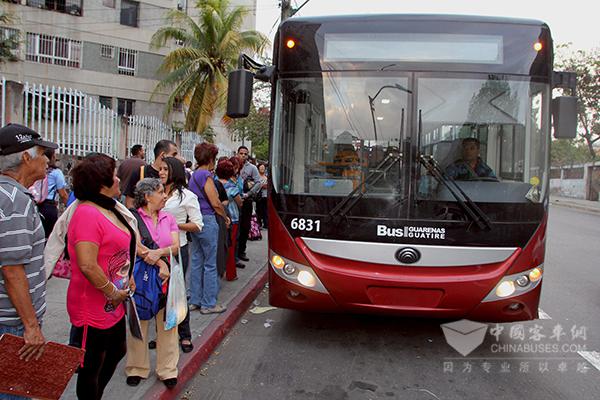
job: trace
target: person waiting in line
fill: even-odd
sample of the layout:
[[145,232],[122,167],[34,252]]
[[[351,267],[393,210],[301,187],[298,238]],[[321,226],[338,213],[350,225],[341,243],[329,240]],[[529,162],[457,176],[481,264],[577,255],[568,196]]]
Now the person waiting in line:
[[268,180],[266,172],[266,163],[259,163],[258,168],[260,178],[259,183],[261,187],[260,197],[258,199],[256,203],[256,210],[258,221],[262,229],[267,229],[267,184]]
[[245,146],[239,146],[237,156],[242,160],[242,165],[240,169],[240,176],[244,189],[243,199],[244,199],[240,214],[238,247],[237,252],[237,257],[243,261],[249,261],[246,252],[248,238],[251,227],[251,221],[253,210],[253,204],[252,189],[259,180],[260,179],[257,167],[249,162],[249,149]]
[[[170,255],[177,256],[179,249],[179,229],[175,217],[170,213],[163,211],[167,198],[163,185],[159,179],[145,178],[136,183],[134,205],[139,217],[138,224],[144,224],[150,237],[145,237],[141,227],[140,232],[145,243],[154,242],[158,248],[149,251],[144,261],[159,268],[159,276],[167,285],[170,274],[169,265],[165,261]],[[162,381],[166,387],[170,389],[176,386],[178,373],[177,366],[179,358],[177,326],[165,331],[165,302],[155,316],[156,330],[157,334],[156,347],[157,352],[156,361],[156,372],[158,379]],[[149,377],[150,367],[150,361],[148,345],[148,330],[149,320],[140,321],[143,340],[139,340],[131,335],[127,336],[127,361],[125,371],[127,376],[126,383],[130,386],[137,386],[141,380]]]
[[58,208],[59,202],[65,205],[67,204],[68,196],[66,185],[65,177],[61,169],[56,164],[56,153],[54,149],[46,149],[44,152],[49,161],[47,175],[47,197],[38,206],[40,213],[44,217],[42,221],[44,227],[46,239],[48,238],[53,229],[58,217]]
[[480,143],[478,139],[474,138],[466,138],[462,140],[462,158],[457,160],[452,164],[446,168],[445,172],[448,177],[455,180],[476,180],[479,178],[489,178],[497,180],[497,179],[493,171],[480,157]]
[[239,210],[242,205],[241,193],[235,177],[236,172],[233,163],[228,160],[223,160],[217,166],[216,173],[220,181],[224,186],[227,192],[228,198],[228,212],[231,220],[229,250],[227,257],[225,278],[229,281],[237,279],[236,266],[242,268],[246,265],[239,265],[236,261],[236,256],[235,252],[238,232],[239,216]]
[[125,198],[125,205],[129,208],[133,207],[135,193],[135,188],[138,181],[142,178],[159,178],[159,170],[162,160],[166,157],[176,157],[178,154],[178,148],[176,143],[170,140],[165,139],[158,141],[154,148],[154,159],[153,163],[144,167],[139,167],[137,170],[133,171],[126,184],[124,192]]
[[[38,133],[24,126],[16,124],[8,124],[0,129],[0,215],[0,247],[1,251],[0,268],[0,310],[0,337],[4,333],[24,337],[24,344],[19,352],[24,364],[32,359],[38,359],[44,351],[45,340],[41,325],[46,308],[46,280],[43,254],[45,241],[41,218],[26,188],[45,176],[48,160],[44,153],[45,148],[58,148],[55,143],[43,141]],[[5,394],[0,394],[1,399],[10,399],[15,397]],[[8,368],[2,364],[3,369]]]
[[[184,165],[177,159],[172,157],[167,157],[159,170],[160,179],[164,186],[167,196],[167,200],[163,211],[170,213],[175,217],[179,230],[180,257],[182,265],[184,277],[187,271],[189,263],[189,247],[187,237],[187,232],[199,232],[203,226],[203,221],[197,196],[189,190],[188,191],[187,186]],[[189,310],[184,320],[179,324],[178,329],[180,345],[183,352],[188,354],[193,348],[192,339],[189,322]]]
[[[217,248],[217,268],[218,274],[221,278],[225,275],[228,251],[229,247],[229,229],[224,218],[220,214],[215,214],[216,219],[219,226],[219,234]],[[219,200],[222,204],[226,212],[228,217],[230,217],[227,210],[228,204],[229,203],[226,191],[222,183],[217,176],[214,176],[215,187],[219,196]],[[227,160],[226,156],[220,157],[217,163],[223,160]]]
[[129,270],[132,266],[132,248],[135,248],[137,236],[135,220],[129,211],[117,206],[115,199],[120,193],[115,160],[104,154],[96,154],[80,161],[72,171],[74,193],[78,201],[68,225],[67,235],[68,251],[71,256],[71,276],[67,293],[67,310],[73,327],[72,340],[81,343],[86,352],[78,375],[76,391],[79,399],[100,399],[118,364],[126,352],[126,330],[124,301],[135,287],[134,279],[129,279]]
[[198,167],[195,171],[189,184],[189,189],[197,195],[203,217],[204,226],[201,232],[192,233],[192,237],[190,285],[190,310],[199,309],[201,314],[221,313],[227,310],[224,306],[217,304],[219,289],[219,280],[217,268],[217,252],[219,229],[215,214],[221,215],[225,220],[227,228],[230,224],[230,220],[218,196],[212,173],[214,169],[218,149],[215,145],[208,143],[202,143],[195,146],[194,154]]
[[145,150],[141,144],[137,144],[132,146],[130,152],[131,156],[127,159],[122,161],[118,168],[117,175],[121,181],[120,185],[121,193],[124,193],[127,187],[129,179],[135,171],[139,171],[140,167],[145,166]]
[[193,165],[192,161],[188,160],[185,163],[185,172],[186,182],[189,182],[193,173],[192,167]]

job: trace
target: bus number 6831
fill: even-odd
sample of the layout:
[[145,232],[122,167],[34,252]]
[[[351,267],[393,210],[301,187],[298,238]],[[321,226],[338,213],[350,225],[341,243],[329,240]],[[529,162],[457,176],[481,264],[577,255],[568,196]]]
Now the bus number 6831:
[[290,225],[291,229],[295,230],[308,231],[308,232],[313,231],[320,232],[320,220],[316,220],[300,218],[292,218]]

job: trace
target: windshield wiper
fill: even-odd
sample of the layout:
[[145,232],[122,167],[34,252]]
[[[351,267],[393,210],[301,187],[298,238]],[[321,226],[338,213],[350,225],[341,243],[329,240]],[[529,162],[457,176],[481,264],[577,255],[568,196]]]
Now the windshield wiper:
[[[369,190],[370,186],[376,183],[401,159],[401,155],[388,154],[364,180],[330,211],[326,218],[327,222],[337,215],[344,217]],[[361,189],[365,186],[365,190]]]
[[447,176],[433,157],[429,155],[419,155],[419,161],[425,168],[437,181],[445,186],[457,201],[459,205],[477,226],[481,229],[491,230],[491,222],[489,218],[472,200],[460,187],[455,181]]

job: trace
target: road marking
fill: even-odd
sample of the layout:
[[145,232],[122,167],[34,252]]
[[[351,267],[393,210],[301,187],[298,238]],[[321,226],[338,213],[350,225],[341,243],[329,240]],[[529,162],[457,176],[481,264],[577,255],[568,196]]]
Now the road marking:
[[548,320],[553,319],[550,316],[541,309],[540,308],[538,309],[539,319],[544,319]]
[[596,351],[579,351],[578,354],[591,364],[598,370],[600,371],[600,353]]

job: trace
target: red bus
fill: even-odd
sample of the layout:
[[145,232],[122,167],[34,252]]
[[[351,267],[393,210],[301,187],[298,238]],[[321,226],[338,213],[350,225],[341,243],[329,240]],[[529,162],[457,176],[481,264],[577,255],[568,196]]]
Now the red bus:
[[[548,26],[540,21],[490,17],[427,15],[365,15],[353,16],[293,18],[281,23],[274,44],[273,66],[259,69],[255,77],[272,82],[269,183],[269,288],[271,305],[297,310],[366,312],[485,321],[515,321],[537,319],[543,277],[549,186],[549,155],[552,115],[555,137],[572,137],[575,133],[575,97],[565,96],[552,100],[552,89],[559,86],[573,88],[574,74],[553,72],[553,43]],[[240,69],[230,75],[228,115],[239,118],[247,113],[253,73]]]

